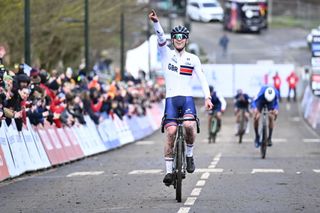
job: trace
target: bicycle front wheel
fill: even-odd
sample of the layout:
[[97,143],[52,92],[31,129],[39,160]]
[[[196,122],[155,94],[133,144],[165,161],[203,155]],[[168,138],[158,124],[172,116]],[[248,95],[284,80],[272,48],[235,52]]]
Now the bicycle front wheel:
[[177,141],[176,165],[176,198],[177,202],[181,202],[182,192],[182,166],[183,156],[182,152],[183,146],[182,148],[183,143],[183,139],[182,138],[178,138]]
[[240,119],[238,132],[239,136],[239,143],[242,143],[242,138],[245,131],[244,129],[245,123],[244,113],[242,110],[240,114]]
[[265,126],[263,126],[262,133],[262,139],[260,149],[261,154],[261,158],[264,159],[266,157],[267,143],[267,127]]

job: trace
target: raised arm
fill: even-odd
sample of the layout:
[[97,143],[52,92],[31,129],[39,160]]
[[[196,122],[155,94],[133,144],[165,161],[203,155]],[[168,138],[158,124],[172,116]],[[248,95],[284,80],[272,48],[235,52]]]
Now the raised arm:
[[154,29],[158,39],[158,43],[160,47],[164,46],[166,44],[166,40],[163,29],[162,28],[160,24],[159,19],[155,11],[156,10],[152,10],[149,14],[148,16],[151,21],[152,21],[154,25]]

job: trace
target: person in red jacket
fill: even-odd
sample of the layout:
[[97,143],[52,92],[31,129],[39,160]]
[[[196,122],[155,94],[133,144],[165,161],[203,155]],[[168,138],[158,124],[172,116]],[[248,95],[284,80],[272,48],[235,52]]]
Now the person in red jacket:
[[274,88],[278,90],[279,94],[279,100],[281,103],[281,95],[280,91],[281,83],[281,79],[277,71],[276,73],[273,77],[274,84]]
[[290,96],[292,90],[294,92],[294,96],[293,99],[295,103],[296,99],[296,87],[299,79],[297,75],[296,75],[294,71],[292,71],[289,76],[288,76],[286,80],[287,80],[289,88],[288,97],[288,101],[290,101]]

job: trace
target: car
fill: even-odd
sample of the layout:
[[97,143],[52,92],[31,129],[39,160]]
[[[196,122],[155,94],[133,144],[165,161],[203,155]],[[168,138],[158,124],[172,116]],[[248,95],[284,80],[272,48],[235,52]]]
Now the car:
[[188,0],[186,11],[187,16],[192,20],[196,21],[205,22],[216,21],[220,21],[220,23],[223,19],[223,10],[220,4],[217,0]]

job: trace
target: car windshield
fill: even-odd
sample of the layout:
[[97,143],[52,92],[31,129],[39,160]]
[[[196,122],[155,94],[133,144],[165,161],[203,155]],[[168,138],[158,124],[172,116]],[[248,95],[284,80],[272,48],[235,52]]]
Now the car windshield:
[[203,3],[203,7],[216,7],[219,6],[215,3]]

